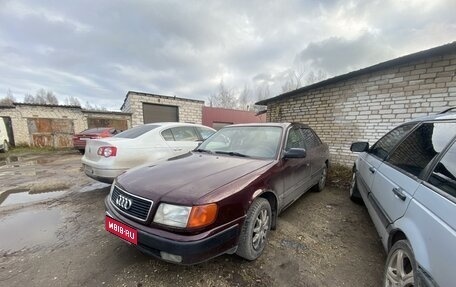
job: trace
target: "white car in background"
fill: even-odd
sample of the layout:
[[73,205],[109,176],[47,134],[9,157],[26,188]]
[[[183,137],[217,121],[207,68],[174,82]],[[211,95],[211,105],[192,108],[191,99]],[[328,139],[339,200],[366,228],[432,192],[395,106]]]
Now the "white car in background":
[[112,137],[102,139],[88,140],[86,146],[82,162],[84,169],[86,175],[101,182],[110,183],[119,175],[128,169],[132,168],[139,165],[164,159],[184,154],[196,148],[198,144],[213,134],[215,130],[206,126],[194,124],[169,122],[170,123],[152,123],[134,127],[118,134]]

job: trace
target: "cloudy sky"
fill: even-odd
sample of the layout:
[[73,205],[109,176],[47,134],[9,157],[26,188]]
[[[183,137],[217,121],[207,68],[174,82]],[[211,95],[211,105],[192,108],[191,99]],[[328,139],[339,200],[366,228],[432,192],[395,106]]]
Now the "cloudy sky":
[[10,89],[17,100],[21,101],[25,93],[34,94],[41,88],[52,90],[62,102],[67,96],[77,96],[82,103],[88,102],[112,109],[119,109],[128,90],[205,100],[216,91],[220,81],[237,93],[247,86],[253,96],[259,88],[268,86],[272,96],[279,94],[290,69],[305,71],[321,71],[331,77],[393,58],[451,42],[456,41],[456,0],[431,0],[405,1],[401,0],[367,1],[306,0],[298,1],[154,1],[150,0],[138,1],[93,0],[87,1],[10,1],[0,0],[0,98]]

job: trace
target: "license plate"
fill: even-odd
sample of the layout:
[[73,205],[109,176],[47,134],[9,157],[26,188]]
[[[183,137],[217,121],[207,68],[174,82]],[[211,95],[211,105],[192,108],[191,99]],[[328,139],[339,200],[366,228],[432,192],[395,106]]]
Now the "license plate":
[[121,238],[122,239],[135,245],[137,245],[137,230],[126,225],[116,220],[115,220],[108,216],[106,216],[105,221],[105,229],[109,232]]

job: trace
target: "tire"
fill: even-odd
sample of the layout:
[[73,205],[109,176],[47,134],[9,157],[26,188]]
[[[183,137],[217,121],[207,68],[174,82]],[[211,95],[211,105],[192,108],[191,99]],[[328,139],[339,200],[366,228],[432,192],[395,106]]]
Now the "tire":
[[[271,207],[268,200],[261,198],[257,198],[251,205],[247,213],[246,219],[242,227],[238,247],[236,254],[241,257],[250,261],[257,259],[262,253],[266,245],[267,240],[267,236],[271,228],[272,216]],[[255,237],[257,237],[255,241]]]
[[325,164],[322,171],[320,178],[317,184],[315,185],[314,190],[316,192],[320,192],[325,188],[327,177],[327,173],[328,169],[326,164]]
[[394,286],[403,286],[401,287],[417,286],[418,281],[416,275],[417,277],[417,268],[415,259],[410,243],[406,240],[398,240],[392,247],[388,254],[388,255],[385,267],[384,278],[384,282],[383,286],[387,287]]
[[356,176],[356,172],[353,172],[351,186],[350,184],[349,196],[350,200],[358,204],[362,204],[363,201],[357,185]]
[[81,153],[80,154],[84,155],[85,151],[85,149],[79,149],[77,150]]
[[3,144],[3,150],[1,150],[5,153],[9,151],[9,145],[7,141],[5,140]]

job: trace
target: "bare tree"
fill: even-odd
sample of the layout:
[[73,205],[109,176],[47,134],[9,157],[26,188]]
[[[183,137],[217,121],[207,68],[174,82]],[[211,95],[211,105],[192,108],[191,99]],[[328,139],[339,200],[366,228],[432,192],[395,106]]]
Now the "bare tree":
[[24,97],[24,103],[38,104],[47,105],[56,105],[60,104],[57,98],[52,91],[43,89],[39,89],[36,93],[35,97],[27,93]]
[[5,97],[1,99],[0,100],[0,105],[4,105],[9,106],[13,105],[14,101],[15,103],[15,98],[11,90],[9,89],[8,89]]
[[294,90],[299,88],[302,87],[302,80],[305,74],[303,69],[301,68],[300,68],[296,70],[294,69],[289,69],[287,72],[287,79],[282,87],[282,92],[286,92]]
[[239,95],[239,99],[238,104],[240,109],[243,110],[251,110],[253,109],[253,105],[251,100],[251,96],[249,87],[246,85],[245,84],[244,88]]
[[219,85],[219,89],[217,93],[213,94],[209,97],[209,100],[210,106],[217,107],[228,108],[233,109],[237,108],[237,98],[232,89],[228,89],[224,84],[222,79]]
[[106,107],[99,106],[95,104],[90,104],[87,100],[84,106],[84,109],[94,111],[107,111]]
[[310,71],[307,75],[306,80],[306,85],[308,85],[319,82],[327,78],[327,74],[323,71],[322,70],[318,70],[317,74],[316,72],[316,75],[314,71]]
[[64,101],[65,105],[76,106],[81,106],[80,102],[78,98],[73,96],[68,96]]

